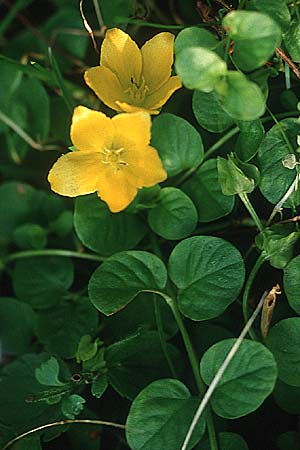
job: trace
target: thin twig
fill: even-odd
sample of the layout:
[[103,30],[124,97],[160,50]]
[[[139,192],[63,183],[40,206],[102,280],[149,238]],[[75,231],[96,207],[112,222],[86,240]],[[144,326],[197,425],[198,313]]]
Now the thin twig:
[[30,430],[14,438],[7,443],[1,450],[6,450],[12,445],[16,442],[27,436],[28,436],[38,431],[41,431],[48,428],[56,426],[60,426],[68,424],[78,423],[96,425],[104,425],[113,427],[125,430],[125,425],[107,421],[87,419],[74,419],[72,420],[64,420],[46,424]]
[[198,422],[213,393],[215,390],[225,371],[241,345],[243,340],[249,331],[251,327],[259,313],[264,303],[265,299],[268,294],[268,291],[265,291],[258,304],[255,310],[243,329],[230,351],[227,355],[224,361],[213,379],[200,404],[194,416],[193,420],[187,433],[183,444],[180,450],[187,450],[191,437]]
[[99,51],[95,39],[92,28],[90,26],[85,16],[83,9],[83,0],[80,0],[79,6],[80,12],[83,22],[83,24],[89,35],[92,41],[95,51],[99,54]]
[[285,53],[281,48],[277,47],[275,50],[277,55],[285,62],[286,62],[291,69],[297,77],[298,78],[300,79],[300,71],[299,69]]
[[93,0],[94,7],[96,14],[99,25],[100,30],[104,27],[104,23],[100,8],[99,3],[97,0]]
[[292,183],[289,188],[273,209],[271,214],[269,218],[266,223],[266,226],[269,226],[276,214],[281,212],[284,204],[296,189],[297,185],[299,181],[300,174],[297,173],[296,177]]

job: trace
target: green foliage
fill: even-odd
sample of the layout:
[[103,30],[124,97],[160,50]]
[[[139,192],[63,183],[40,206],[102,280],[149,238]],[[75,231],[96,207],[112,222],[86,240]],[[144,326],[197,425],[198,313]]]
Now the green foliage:
[[[40,450],[44,448],[143,450],[181,450],[199,405],[230,350],[264,294],[270,294],[208,400],[186,447],[190,450],[300,449],[296,417],[300,412],[300,303],[299,260],[300,168],[299,76],[296,65],[300,62],[300,6],[293,0],[238,0],[230,2],[182,0],[171,2],[123,0],[98,0],[80,3],[72,0],[19,1],[1,4],[0,43],[0,287],[0,449],[16,438],[7,450]],[[74,106],[82,105],[111,117],[126,110],[139,111],[139,101],[143,107],[141,115],[151,123],[151,147],[155,148],[168,178],[161,183],[150,185],[156,171],[147,156],[142,128],[130,131],[144,143],[139,149],[128,131],[128,143],[119,145],[119,128],[115,126],[112,140],[104,125],[75,135]],[[65,176],[74,179],[74,188],[82,182],[90,194],[68,199],[52,192],[46,176],[55,162],[66,152],[83,152],[78,141],[93,138],[94,132],[104,143],[84,150],[97,153],[94,162],[84,170],[80,181],[75,164]],[[121,183],[123,171],[110,171],[116,182],[109,195],[133,199],[135,186],[138,193],[125,210],[113,214],[94,191],[102,192],[104,158],[97,169],[97,158],[111,148],[131,153],[131,161],[119,161],[131,178]],[[110,102],[102,103],[84,81],[84,70],[98,65],[102,66],[94,80],[100,89],[106,79]],[[128,36],[115,29],[106,58],[102,51],[107,30],[121,28]],[[146,151],[137,171],[135,164],[135,151]],[[268,418],[281,425],[278,429],[270,428]],[[146,173],[144,182],[139,170]]]
[[[212,407],[219,416],[231,419],[243,416],[257,409],[272,391],[276,380],[277,372],[276,364],[272,353],[265,348],[262,344],[248,340],[244,340],[218,385],[212,397]],[[235,341],[234,339],[228,339],[219,342],[211,347],[202,357],[200,367],[202,377],[206,384],[210,384],[224,358],[232,347]]]

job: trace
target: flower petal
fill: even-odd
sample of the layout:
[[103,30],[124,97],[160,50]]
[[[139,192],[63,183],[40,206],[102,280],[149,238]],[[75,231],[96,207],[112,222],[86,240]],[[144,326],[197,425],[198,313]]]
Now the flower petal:
[[171,75],[171,68],[173,63],[174,41],[174,35],[168,32],[163,32],[156,35],[145,43],[141,49],[143,65],[143,69],[142,69],[146,84],[149,88],[150,92],[157,89],[169,79]]
[[136,183],[138,188],[145,187],[149,187],[163,181],[167,179],[167,174],[163,167],[161,160],[156,149],[150,146],[145,147],[137,149],[136,152],[130,152],[126,153],[126,161],[128,164],[128,169],[133,171],[136,177]]
[[101,172],[101,168],[103,171],[102,157],[100,153],[74,152],[70,152],[60,157],[49,172],[48,179],[49,182],[53,191],[61,195],[72,197],[83,195],[95,192],[97,189],[97,185]]
[[85,72],[84,77],[86,84],[93,90],[100,100],[104,103],[109,107],[117,111],[121,111],[121,108],[117,105],[116,100],[121,100],[125,99],[124,89],[122,87],[117,77],[111,70],[106,67],[102,66],[97,66],[89,69]]
[[151,94],[147,95],[147,96],[143,105],[146,109],[154,110],[164,105],[173,93],[177,90],[182,87],[181,81],[178,76],[173,76],[165,83],[161,87]]
[[78,150],[86,152],[95,152],[99,151],[104,147],[110,148],[113,137],[113,127],[110,119],[104,114],[100,112],[92,110],[83,106],[77,106],[74,111],[71,128],[71,139],[74,145]]
[[131,79],[133,78],[137,83],[140,79],[142,68],[142,59],[140,50],[137,45],[128,34],[121,30],[116,28],[114,28],[107,31],[103,42],[101,48],[100,64],[110,69],[118,78],[124,90],[131,85]]
[[125,170],[120,170],[112,175],[109,170],[102,173],[97,188],[99,197],[106,202],[111,212],[119,212],[125,209],[132,201],[135,197],[137,193],[137,189],[134,185],[130,183],[130,178]]
[[131,114],[125,113],[116,115],[112,118],[112,122],[115,130],[114,133],[114,145],[118,147],[124,147],[125,149],[133,143],[140,147],[144,147],[149,144],[151,135],[150,133],[151,125],[151,119],[149,114],[145,112],[136,112]]
[[159,110],[146,109],[146,108],[138,106],[131,105],[125,102],[116,101],[116,103],[121,110],[128,113],[132,113],[140,111],[146,112],[152,115],[156,115],[159,114]]

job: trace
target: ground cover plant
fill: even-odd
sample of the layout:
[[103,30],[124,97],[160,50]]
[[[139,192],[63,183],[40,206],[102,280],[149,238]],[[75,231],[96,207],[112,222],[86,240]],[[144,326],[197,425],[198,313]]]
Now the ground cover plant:
[[299,0],[209,0],[145,1],[4,0],[1,4],[0,53],[0,268],[1,286],[0,309],[0,449],[141,450],[300,450],[300,307],[299,186],[300,123],[299,119],[300,7]]

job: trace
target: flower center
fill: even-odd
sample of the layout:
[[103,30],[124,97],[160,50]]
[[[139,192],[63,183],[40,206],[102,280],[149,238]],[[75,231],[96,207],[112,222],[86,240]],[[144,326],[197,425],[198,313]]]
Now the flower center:
[[122,154],[124,150],[124,148],[113,149],[109,149],[105,147],[104,148],[101,152],[103,156],[103,158],[102,163],[111,165],[114,169],[114,173],[116,173],[123,167],[127,166],[128,164],[127,162],[122,159]]
[[139,104],[143,102],[147,93],[148,90],[149,92],[149,88],[146,84],[143,75],[138,83],[133,76],[132,78],[131,76],[131,86],[124,91],[129,94],[130,99]]

